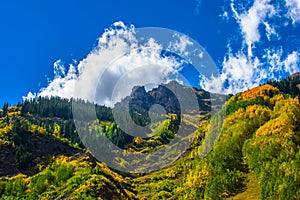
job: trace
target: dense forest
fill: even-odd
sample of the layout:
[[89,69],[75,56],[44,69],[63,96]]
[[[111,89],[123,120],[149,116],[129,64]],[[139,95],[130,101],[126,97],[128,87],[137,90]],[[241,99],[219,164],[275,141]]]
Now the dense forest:
[[[96,160],[91,152],[85,148],[77,132],[72,113],[72,103],[87,104],[96,111],[97,119],[88,129],[90,134],[94,134],[96,138],[106,137],[114,144],[130,152],[140,154],[157,150],[170,142],[177,133],[178,127],[185,125],[180,123],[180,113],[172,113],[172,107],[163,122],[157,123],[155,127],[151,127],[151,137],[147,138],[134,137],[123,132],[113,118],[112,109],[81,100],[61,99],[57,97],[49,98],[41,98],[31,101],[26,101],[13,106],[5,103],[0,111],[0,199],[196,199],[300,199],[300,105],[299,101],[300,89],[300,78],[299,73],[278,82],[273,82],[236,94],[229,99],[220,110],[226,114],[219,138],[212,151],[205,157],[201,156],[201,146],[205,137],[209,137],[209,130],[213,119],[218,117],[220,112],[212,116],[205,103],[209,98],[205,92],[197,90],[199,94],[198,99],[205,109],[201,110],[200,123],[196,125],[196,134],[189,149],[177,160],[170,166],[151,173],[143,174],[133,174],[117,171]],[[140,125],[147,125],[150,116],[141,116],[136,107],[131,113],[131,117]],[[145,95],[155,96],[154,92],[147,94],[141,91]],[[167,100],[165,105],[170,105]]]

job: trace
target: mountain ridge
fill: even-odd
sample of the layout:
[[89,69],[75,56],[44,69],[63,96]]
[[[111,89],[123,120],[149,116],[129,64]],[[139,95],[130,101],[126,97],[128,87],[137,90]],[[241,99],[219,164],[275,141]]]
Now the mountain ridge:
[[[65,110],[69,109],[69,104],[63,100],[53,99],[41,99],[36,102],[29,102],[11,107],[5,105],[0,113],[0,152],[2,160],[7,160],[0,163],[0,170],[6,167],[13,168],[18,164],[6,165],[3,163],[18,161],[14,158],[17,148],[25,154],[19,154],[19,159],[23,155],[28,155],[20,159],[30,163],[26,167],[19,163],[19,167],[25,167],[15,171],[8,176],[3,175],[0,181],[0,195],[3,199],[16,198],[39,199],[68,198],[93,199],[97,198],[108,199],[165,199],[169,198],[178,199],[229,199],[241,196],[245,198],[253,198],[250,193],[253,189],[246,189],[256,182],[260,197],[256,199],[277,198],[297,199],[300,195],[299,187],[300,183],[299,165],[300,161],[300,112],[299,93],[295,88],[300,82],[297,75],[290,79],[286,79],[261,86],[236,94],[229,99],[222,108],[227,111],[221,135],[213,150],[204,158],[199,157],[200,149],[203,139],[207,137],[211,119],[207,117],[202,119],[190,149],[179,159],[170,166],[148,174],[128,174],[113,170],[94,159],[92,155],[75,139],[76,129],[69,124]],[[167,118],[167,123],[161,123],[162,132],[157,132],[154,137],[146,139],[134,137],[126,148],[130,151],[142,153],[146,150],[156,150],[172,139],[174,134],[171,124],[177,122]],[[107,108],[96,106],[97,115],[100,120],[99,126],[111,141],[118,143],[125,139],[122,132],[111,119],[111,110]],[[48,158],[43,157],[41,153],[48,152],[46,141],[53,144]],[[163,95],[159,96],[165,88],[160,88],[156,94],[163,102],[168,102]],[[33,152],[34,144],[39,142],[36,149],[43,149],[40,154]],[[138,101],[142,99],[133,92],[132,99]],[[37,163],[31,163],[32,156],[40,159]],[[27,172],[27,167],[31,170],[34,165],[37,171]],[[54,108],[60,108],[65,112],[55,111],[50,111]],[[152,100],[145,107],[149,107],[153,104]],[[14,176],[15,172],[24,174]],[[147,96],[144,90],[140,88],[142,93]],[[136,107],[134,111],[139,111],[140,107]],[[15,135],[21,135],[21,140]],[[59,146],[60,150],[53,148]],[[279,83],[279,88],[274,86]],[[219,117],[217,112],[214,117]]]

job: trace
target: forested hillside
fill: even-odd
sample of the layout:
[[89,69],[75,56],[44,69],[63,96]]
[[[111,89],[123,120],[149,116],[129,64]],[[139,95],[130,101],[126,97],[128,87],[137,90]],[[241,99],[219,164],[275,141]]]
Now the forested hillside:
[[[209,106],[206,102],[210,98],[206,92],[198,90],[198,101],[204,107],[201,111],[200,120],[193,143],[183,156],[170,166],[148,174],[133,174],[118,172],[97,161],[89,151],[82,144],[75,127],[72,114],[72,101],[56,98],[40,98],[31,102],[27,101],[14,106],[5,103],[0,113],[0,195],[1,199],[196,199],[300,199],[300,118],[299,87],[300,81],[299,76],[295,75],[279,82],[274,82],[254,88],[232,96],[222,108],[226,115],[220,137],[213,150],[205,157],[201,156],[201,145],[205,137],[209,137],[209,129],[211,120],[217,119],[220,112],[210,118]],[[114,121],[111,108],[95,105],[96,113],[99,121],[94,123],[92,132],[98,130],[107,137],[116,145],[131,152],[140,153],[157,150],[172,140],[178,127],[178,115],[171,112],[176,104],[172,105],[166,99],[166,104],[170,106],[170,110],[165,121],[152,129],[154,135],[149,138],[143,138],[133,137],[123,132]],[[133,112],[132,116],[139,124],[147,124],[148,117],[140,118],[137,112]],[[162,95],[163,87],[146,94],[142,89],[136,91],[144,95],[155,96],[155,91]],[[136,107],[133,111],[140,111],[140,107]],[[81,100],[76,100],[80,103],[88,103]],[[140,95],[135,101],[142,100]],[[165,99],[163,94],[160,99]]]

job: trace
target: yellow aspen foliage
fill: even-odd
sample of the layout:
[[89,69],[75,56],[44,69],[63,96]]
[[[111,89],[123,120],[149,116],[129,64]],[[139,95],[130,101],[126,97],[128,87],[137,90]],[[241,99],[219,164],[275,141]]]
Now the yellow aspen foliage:
[[242,99],[245,100],[249,99],[254,98],[257,96],[273,96],[279,93],[279,89],[269,84],[264,84],[266,85],[256,87],[252,89],[246,91],[242,93]]
[[207,185],[207,181],[209,177],[209,172],[205,166],[203,167],[205,168],[201,169],[202,170],[197,169],[194,171],[190,171],[190,172],[187,177],[186,184],[189,188],[205,188]]
[[165,176],[169,178],[175,178],[176,177],[176,173],[174,169],[170,169],[165,171]]
[[258,137],[254,140],[251,141],[250,146],[254,147],[254,146],[259,148],[261,151],[265,149],[268,145],[269,146],[273,144],[276,144],[280,146],[280,148],[284,149],[288,149],[292,151],[295,149],[295,144],[294,144],[288,139],[284,139],[283,137],[279,136],[262,136]]
[[8,108],[9,113],[10,112],[14,112],[18,110],[17,106],[11,106],[9,107]]
[[17,175],[10,177],[7,178],[7,180],[14,180],[20,178],[26,178],[27,176],[21,173],[18,173]]
[[134,139],[134,143],[139,145],[143,143],[145,141],[143,139],[139,137],[135,137]]
[[34,133],[37,131],[38,126],[36,125],[32,124],[28,126],[28,131]]
[[276,102],[273,112],[273,118],[280,116],[282,113],[286,113],[290,116],[289,117],[293,118],[294,121],[295,119],[295,123],[299,123],[300,121],[300,107],[299,100],[295,98],[291,98],[289,99],[288,99]]
[[61,128],[60,127],[58,124],[54,123],[54,127],[53,134],[56,135],[60,135]]
[[0,135],[4,135],[2,136],[9,134],[7,133],[11,133],[13,129],[13,124],[8,124],[10,125],[6,125],[4,128],[0,128]]
[[269,121],[258,129],[256,133],[256,136],[266,136],[270,135],[281,136],[286,138],[291,137],[294,135],[294,131],[293,131],[295,127],[293,124],[293,119],[290,118],[287,113],[282,113],[280,116],[275,119]]
[[234,113],[225,118],[224,123],[225,128],[227,126],[233,125],[237,121],[243,118],[244,118],[245,110],[242,108],[241,108]]
[[39,126],[37,129],[37,132],[41,134],[46,134],[47,132],[45,128]]
[[259,105],[251,105],[246,108],[247,109],[240,108],[239,110],[225,118],[224,123],[223,130],[227,132],[228,133],[233,132],[238,134],[239,131],[244,129],[243,128],[246,124],[246,120],[256,119],[260,121],[263,123],[269,120],[272,112],[272,110],[267,107],[266,107]]
[[249,119],[253,119],[258,117],[262,117],[266,119],[270,118],[271,112],[272,112],[269,108],[261,106],[262,105],[251,105],[246,108],[245,118]]
[[8,117],[10,117],[20,115],[21,112],[19,111],[13,111],[15,112],[10,112],[8,113]]
[[284,96],[281,94],[277,94],[279,95],[276,95],[270,99],[270,104],[273,108],[277,102],[284,100]]
[[175,193],[179,195],[183,194],[186,189],[187,188],[182,187],[178,187],[175,189]]
[[[284,138],[297,137],[295,131],[296,126],[299,124],[300,120],[300,106],[299,101],[298,99],[288,98],[290,99],[285,99],[276,101],[275,106],[273,110],[272,116],[272,120],[269,121],[258,129],[256,133],[256,136],[265,136],[272,135],[284,137]],[[278,97],[278,99],[282,99],[282,97]]]

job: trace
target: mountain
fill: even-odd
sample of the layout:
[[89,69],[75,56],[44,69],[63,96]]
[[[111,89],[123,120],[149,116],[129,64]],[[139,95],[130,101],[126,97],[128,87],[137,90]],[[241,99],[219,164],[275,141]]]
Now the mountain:
[[290,94],[294,97],[296,97],[296,95],[299,99],[300,95],[300,72],[293,74],[290,76],[278,82],[276,81],[270,82],[270,84],[278,88],[281,92]]
[[[124,110],[128,109],[130,114],[136,124],[144,126],[151,122],[150,117],[148,113],[151,107],[155,105],[159,105],[163,107],[164,111],[158,111],[152,110],[152,112],[159,114],[176,114],[178,115],[186,113],[191,113],[198,110],[200,111],[201,115],[205,115],[209,114],[212,110],[216,109],[220,109],[221,103],[226,101],[229,96],[218,94],[210,93],[204,90],[185,86],[181,85],[175,81],[172,81],[167,84],[156,87],[151,90],[147,91],[144,86],[135,86],[132,90],[131,94],[123,99],[121,102],[116,103],[115,108],[117,110]],[[181,108],[180,105],[184,101],[185,106]],[[210,105],[212,101],[215,101],[214,105]],[[194,105],[196,101],[197,106]]]
[[[196,134],[188,150],[175,161],[172,165],[147,174],[131,174],[115,170],[96,160],[91,152],[86,149],[81,142],[73,122],[71,101],[57,98],[41,98],[35,101],[22,103],[15,106],[4,105],[0,113],[0,172],[2,177],[0,181],[0,193],[1,199],[132,199],[300,199],[300,112],[299,93],[294,87],[300,84],[298,74],[286,79],[257,87],[234,95],[222,106],[221,111],[211,116],[212,108],[208,102],[220,100],[224,96],[212,95],[204,91],[182,86],[183,91],[194,91],[200,106],[200,111],[194,111],[201,120],[196,129]],[[178,124],[178,104],[175,100],[167,85],[162,85],[149,91],[142,87],[138,86],[134,88],[131,94],[115,106],[122,111],[123,106],[128,105],[133,118],[142,125],[147,125],[149,118],[143,114],[153,105],[157,103],[166,107],[166,111],[164,121],[151,128],[151,136],[144,138],[129,136],[123,132],[113,119],[112,109],[93,104],[99,121],[91,126],[90,133],[99,130],[116,145],[135,153],[140,154],[157,150],[163,147],[173,139],[179,126],[184,126],[188,121]],[[214,133],[209,131],[212,122],[220,117],[221,113],[226,113],[219,139],[210,153],[204,157],[201,156],[201,144]],[[90,104],[81,100],[75,100],[79,103]]]
[[[198,102],[200,111],[207,111],[211,110],[211,99],[217,100],[218,97],[221,102],[221,100],[225,101],[226,96],[218,94],[212,94],[202,89],[192,88],[194,87],[189,87],[181,85],[175,81],[172,81],[167,84],[163,85],[159,85],[159,86],[147,92],[144,86],[135,86],[132,90],[131,94],[120,102],[116,103],[116,107],[120,108],[124,107],[129,104],[129,108],[134,112],[144,113],[149,110],[152,105],[156,104],[160,104],[165,108],[167,113],[180,113],[180,104],[179,102],[183,101],[187,101],[187,104],[192,104],[190,97],[195,96]],[[178,94],[174,94],[175,91]],[[191,107],[186,109],[192,109]]]

